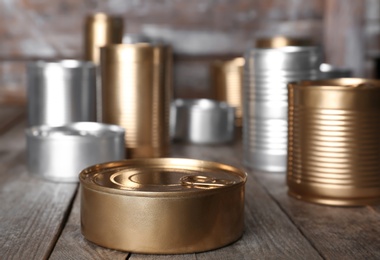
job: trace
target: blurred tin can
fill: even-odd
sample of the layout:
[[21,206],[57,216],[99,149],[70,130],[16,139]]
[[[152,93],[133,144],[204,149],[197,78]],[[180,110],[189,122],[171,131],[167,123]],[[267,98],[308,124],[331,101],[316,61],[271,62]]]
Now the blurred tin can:
[[41,60],[28,63],[27,68],[27,74],[28,118],[29,126],[40,125],[45,125],[56,126],[79,121],[96,121],[96,77],[95,66],[90,62],[75,60],[68,60],[46,61]]
[[[101,246],[130,252],[160,254],[177,254],[198,252],[218,248],[236,241],[242,236],[244,227],[244,200],[246,176],[246,172],[231,166],[212,162],[188,159],[161,158],[159,159],[133,159],[96,165],[83,170],[80,175],[81,189],[81,231],[86,239]],[[103,214],[110,211],[113,214]]]
[[110,45],[102,48],[101,57],[102,99],[103,106],[102,110],[103,118],[102,122],[120,125],[126,129],[125,142],[127,153],[131,158],[138,158],[161,157],[168,155],[170,146],[169,127],[170,99],[171,101],[171,86],[166,75],[168,53],[170,50],[163,46],[153,46],[149,44],[141,43],[136,44],[128,44]]
[[317,81],[307,81],[289,84],[289,120],[287,181],[290,195],[299,199],[320,204],[343,206],[364,205],[380,201],[380,155],[379,151],[380,143],[380,81],[354,78],[341,78],[341,79]]
[[92,122],[78,122],[59,127],[39,126],[31,127],[26,130],[27,144],[27,159],[29,172],[34,175],[50,181],[67,182],[77,182],[80,171],[89,166],[99,163],[123,159],[125,156],[124,141],[123,143],[124,134],[124,130],[116,125],[109,125]]
[[321,74],[320,79],[330,79],[343,78],[347,78],[352,77],[352,70],[351,70],[347,68],[339,68],[327,63],[322,63],[320,66],[320,70]]
[[172,134],[174,140],[200,144],[218,144],[233,141],[234,137],[235,108],[230,106],[226,103],[207,99],[176,99],[172,105]]
[[102,47],[111,44],[117,44],[122,42],[124,26],[123,25],[123,18],[120,16],[114,16],[103,13],[96,13],[86,17],[84,25],[84,56],[85,60],[91,61],[97,65],[101,64],[100,63],[100,47]]
[[261,37],[256,39],[255,42],[255,48],[266,49],[272,49],[284,47],[289,46],[310,46],[314,44],[310,38],[296,37],[281,36],[279,35],[280,36],[268,37]]
[[286,43],[293,44],[293,41],[290,39],[287,41],[265,45],[259,42],[258,46],[265,46],[263,47],[249,50],[246,54],[246,59],[244,75],[243,100],[244,107],[243,132],[243,139],[244,161],[245,165],[259,170],[277,172],[284,172],[286,169],[287,143],[287,104],[288,100],[287,91],[287,83],[307,79],[317,79],[320,73],[319,69],[321,57],[321,53],[320,48],[313,46],[281,46]]
[[244,58],[239,57],[234,59],[225,61],[218,60],[213,62],[210,67],[211,83],[213,93],[216,100],[227,102],[231,106],[235,107],[235,125],[241,128],[242,124],[242,92],[243,78]]

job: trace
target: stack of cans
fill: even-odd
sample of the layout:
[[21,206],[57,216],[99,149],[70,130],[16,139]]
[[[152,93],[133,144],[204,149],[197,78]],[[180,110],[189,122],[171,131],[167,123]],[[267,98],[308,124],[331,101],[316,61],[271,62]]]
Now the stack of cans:
[[380,201],[380,134],[380,81],[352,78],[343,78],[334,80],[316,81],[311,81],[289,84],[289,141],[287,179],[290,195],[294,197],[308,201],[322,204],[343,206],[364,205]]
[[284,46],[273,48],[255,48],[248,51],[245,58],[244,84],[243,91],[243,136],[244,162],[246,166],[260,170],[267,171],[278,172],[286,170],[287,143],[287,83],[307,79],[317,79],[319,74],[319,69],[321,57],[321,53],[320,48],[313,46]]

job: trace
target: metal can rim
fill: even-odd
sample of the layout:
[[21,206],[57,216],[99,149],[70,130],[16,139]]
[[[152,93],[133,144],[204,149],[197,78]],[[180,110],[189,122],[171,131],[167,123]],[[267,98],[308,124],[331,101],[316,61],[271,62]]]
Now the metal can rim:
[[[83,187],[92,190],[109,194],[122,195],[127,195],[135,197],[168,197],[168,198],[181,196],[182,197],[191,197],[208,195],[214,193],[218,193],[244,185],[247,179],[247,173],[242,169],[229,165],[216,162],[182,158],[150,158],[148,159],[130,159],[119,161],[108,162],[91,166],[81,171],[79,175],[80,182]],[[192,169],[197,168],[204,171],[206,170],[215,172],[220,171],[231,173],[238,177],[241,180],[233,184],[212,189],[205,189],[186,191],[167,191],[163,190],[157,191],[153,191],[125,189],[120,189],[106,186],[102,186],[94,182],[94,177],[103,170],[114,168],[130,166],[134,168],[148,166],[146,165],[160,167],[171,166],[183,170]]]

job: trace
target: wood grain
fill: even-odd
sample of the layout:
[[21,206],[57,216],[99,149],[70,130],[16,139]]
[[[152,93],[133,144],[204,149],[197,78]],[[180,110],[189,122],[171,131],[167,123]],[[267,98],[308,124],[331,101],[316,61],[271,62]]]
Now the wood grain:
[[[256,180],[255,176],[252,172],[248,172],[249,176],[246,185],[245,226],[245,231],[243,237],[235,243],[224,248],[204,253],[197,254],[197,259],[321,259],[319,254],[309,243],[273,200],[266,193]],[[177,145],[173,147],[173,155],[183,157],[207,160],[230,164],[238,167],[242,167],[241,159],[242,155],[241,142],[239,141],[231,145],[217,146]]]
[[24,161],[24,151],[25,147],[24,132],[25,123],[21,123],[8,130],[0,139],[0,150],[6,160],[3,159],[0,164],[0,259],[44,259],[48,257],[57,238],[60,234],[67,210],[74,195],[76,190],[77,184],[70,184],[50,183],[34,178],[27,173]]
[[380,215],[374,211],[372,207],[350,207],[346,208],[325,206],[308,203],[290,198],[286,195],[287,189],[285,183],[284,175],[267,173],[256,173],[260,181],[281,207],[300,230],[321,254],[325,259],[380,259]]
[[[223,248],[203,253],[178,255],[154,255],[132,254],[127,258],[133,260],[150,259],[158,260],[171,259],[251,259],[262,258],[273,259],[282,258],[295,259],[303,257],[310,259],[321,259],[318,253],[312,247],[299,231],[281,210],[264,191],[253,178],[249,178],[247,185],[246,196],[245,222],[246,228],[244,235],[240,240],[233,244]],[[75,203],[68,222],[52,254],[52,259],[74,259],[77,257],[85,259],[93,258],[110,259],[118,259],[129,256],[123,253],[96,246],[84,240],[80,233],[79,208],[79,199]],[[211,160],[228,163],[240,166],[239,154],[234,151],[227,146],[215,147],[188,145],[176,145],[173,150],[173,156]],[[218,154],[214,153],[217,148]]]
[[[326,259],[380,259],[380,206],[342,208],[316,205],[296,200],[288,197],[284,174],[265,173],[248,170],[248,180],[246,185],[245,230],[242,238],[229,246],[203,253],[179,255],[154,255],[130,254],[97,246],[85,240],[80,232],[80,201],[76,191],[77,184],[52,183],[33,178],[28,174],[25,165],[25,141],[24,134],[25,122],[20,121],[18,109],[0,110],[0,259],[139,259],[167,260],[172,259]],[[228,145],[212,146],[181,144],[173,145],[172,156],[216,161],[242,167],[242,151],[240,137],[237,142]]]
[[112,250],[98,246],[86,240],[81,233],[80,228],[80,197],[78,192],[67,223],[63,230],[61,235],[58,240],[51,255],[50,259],[65,259],[69,260],[72,259],[74,260],[79,259],[113,259],[115,260],[128,258],[129,253]]

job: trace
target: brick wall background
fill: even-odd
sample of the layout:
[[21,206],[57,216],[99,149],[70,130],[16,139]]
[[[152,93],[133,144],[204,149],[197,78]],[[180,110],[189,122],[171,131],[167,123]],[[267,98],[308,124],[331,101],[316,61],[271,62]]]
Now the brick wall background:
[[355,76],[372,77],[372,58],[380,54],[380,0],[357,1],[353,0],[182,0],[57,0],[53,1],[41,0],[0,0],[0,92],[0,96],[4,101],[8,96],[20,97],[25,86],[25,79],[23,66],[26,60],[37,58],[71,57],[80,58],[82,54],[82,39],[83,19],[87,14],[99,11],[125,16],[125,33],[141,33],[153,38],[163,39],[173,45],[175,56],[174,81],[177,97],[209,97],[208,67],[210,62],[216,58],[221,59],[242,55],[256,37],[279,35],[311,37],[325,48],[325,61],[334,65],[352,68]]

